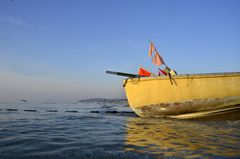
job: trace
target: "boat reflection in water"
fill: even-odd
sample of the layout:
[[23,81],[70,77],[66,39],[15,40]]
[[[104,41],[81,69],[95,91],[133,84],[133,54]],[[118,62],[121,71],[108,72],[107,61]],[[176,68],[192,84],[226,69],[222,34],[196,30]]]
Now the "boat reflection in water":
[[216,158],[221,157],[240,157],[240,144],[239,140],[240,136],[240,120],[232,121],[191,121],[181,120],[167,119],[147,118],[143,118],[133,117],[127,119],[127,134],[125,140],[125,150],[138,153],[155,155],[159,158],[177,157],[184,158],[206,158],[212,157]]

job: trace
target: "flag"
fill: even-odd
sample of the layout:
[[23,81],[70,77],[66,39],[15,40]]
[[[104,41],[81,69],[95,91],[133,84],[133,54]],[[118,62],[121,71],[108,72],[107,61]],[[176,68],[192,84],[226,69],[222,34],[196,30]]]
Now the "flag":
[[150,44],[148,56],[151,57],[152,56],[152,52],[156,51],[156,49],[153,43],[151,41]]
[[167,74],[168,73],[163,70],[159,68],[159,72],[158,75],[161,76],[159,75],[163,76],[166,76]]
[[159,54],[157,50],[155,53],[155,54],[152,59],[152,63],[158,66],[165,64],[163,59]]
[[148,77],[151,76],[151,72],[146,69],[142,67],[140,67],[138,73],[139,77],[140,76]]

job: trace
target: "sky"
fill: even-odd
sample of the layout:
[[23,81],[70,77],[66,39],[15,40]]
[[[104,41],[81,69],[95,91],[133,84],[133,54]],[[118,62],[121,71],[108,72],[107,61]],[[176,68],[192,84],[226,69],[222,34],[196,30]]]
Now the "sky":
[[152,41],[167,65],[181,74],[192,73],[231,72],[240,71],[240,0],[234,0],[110,0],[0,0],[0,101],[16,101],[22,99],[44,101],[52,100],[57,101],[74,101],[87,98],[126,98],[122,84],[123,77],[105,74],[106,70],[132,73],[136,73],[141,65],[156,74],[158,67],[152,64],[148,56],[149,40]]

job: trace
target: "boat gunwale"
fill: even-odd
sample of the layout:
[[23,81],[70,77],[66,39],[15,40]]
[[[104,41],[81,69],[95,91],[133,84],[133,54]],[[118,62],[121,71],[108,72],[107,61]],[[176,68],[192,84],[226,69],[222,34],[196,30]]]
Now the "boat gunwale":
[[[174,79],[188,79],[205,78],[210,78],[225,77],[229,77],[240,76],[240,72],[226,72],[222,73],[206,73],[190,74],[181,74],[173,76],[171,77]],[[128,78],[122,81],[126,82],[134,80],[146,81],[153,80],[169,80],[169,77],[167,76],[158,76],[154,77],[146,77],[132,78]]]

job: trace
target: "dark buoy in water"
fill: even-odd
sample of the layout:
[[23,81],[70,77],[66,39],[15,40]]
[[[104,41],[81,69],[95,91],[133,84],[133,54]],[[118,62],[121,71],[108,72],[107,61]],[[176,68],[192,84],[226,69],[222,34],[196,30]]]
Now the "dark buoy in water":
[[106,113],[113,114],[115,114],[119,112],[117,111],[106,111]]
[[37,110],[25,110],[23,111],[30,112],[37,112]]
[[19,111],[16,109],[5,109],[8,111]]
[[59,112],[56,110],[45,110],[48,112]]
[[71,111],[64,111],[67,112],[77,113],[79,111],[73,110],[69,110]]
[[26,102],[28,101],[24,99],[22,99],[19,101]]
[[98,111],[90,111],[90,113],[101,113]]

